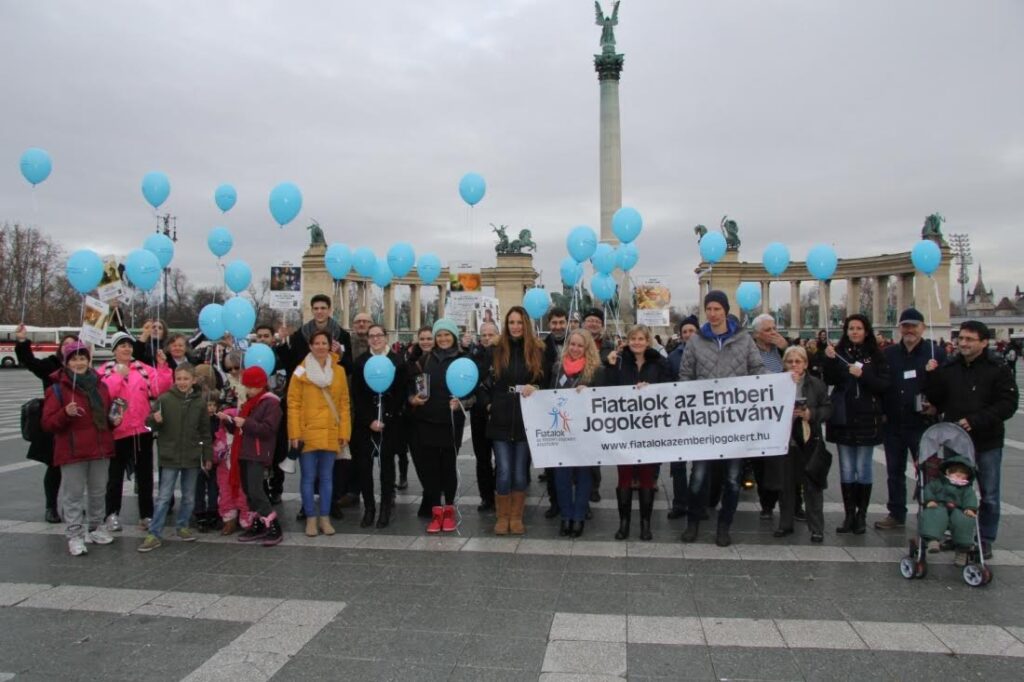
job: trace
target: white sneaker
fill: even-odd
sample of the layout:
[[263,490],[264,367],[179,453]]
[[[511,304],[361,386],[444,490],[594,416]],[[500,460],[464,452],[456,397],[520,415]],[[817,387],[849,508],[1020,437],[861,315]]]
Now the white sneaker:
[[68,550],[70,555],[75,556],[83,555],[88,553],[88,550],[85,544],[85,540],[79,536],[68,539]]
[[101,527],[97,527],[94,531],[87,533],[85,537],[85,542],[101,545],[111,544],[113,542],[113,538],[108,531]]
[[116,513],[111,513],[106,519],[105,526],[106,524],[106,530],[110,532],[122,532],[122,526],[118,516]]

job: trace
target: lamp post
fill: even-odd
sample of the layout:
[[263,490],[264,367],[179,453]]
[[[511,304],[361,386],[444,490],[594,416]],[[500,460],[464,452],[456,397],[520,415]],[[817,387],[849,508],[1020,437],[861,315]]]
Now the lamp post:
[[[176,245],[177,237],[176,216],[171,216],[169,213],[162,216],[157,216],[157,226],[156,231],[171,239]],[[167,316],[168,296],[168,277],[170,273],[170,268],[166,266],[163,270],[163,303],[164,315]]]
[[958,268],[957,281],[960,285],[961,293],[961,315],[966,315],[966,285],[969,281],[968,266],[973,263],[969,235],[965,234],[950,234],[950,244],[954,259],[958,264]]

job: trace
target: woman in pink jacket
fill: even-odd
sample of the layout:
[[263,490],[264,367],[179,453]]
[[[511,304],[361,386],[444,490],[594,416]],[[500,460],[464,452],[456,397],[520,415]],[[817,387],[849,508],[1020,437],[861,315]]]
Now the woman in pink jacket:
[[126,470],[130,473],[134,470],[138,486],[138,499],[140,527],[146,530],[154,509],[153,495],[154,471],[153,434],[145,424],[150,412],[150,401],[169,389],[173,381],[173,375],[162,354],[158,354],[157,368],[133,359],[133,341],[131,336],[123,332],[113,335],[114,360],[106,363],[99,372],[113,402],[119,405],[124,417],[114,431],[115,456],[110,460],[106,494],[106,524],[109,532],[122,530],[119,516],[121,512],[123,480]]

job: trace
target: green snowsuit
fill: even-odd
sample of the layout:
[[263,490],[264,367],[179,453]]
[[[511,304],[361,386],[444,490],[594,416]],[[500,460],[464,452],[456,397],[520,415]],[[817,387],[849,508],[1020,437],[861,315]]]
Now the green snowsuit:
[[[920,518],[920,535],[927,540],[940,540],[948,528],[951,532],[953,541],[957,547],[969,547],[973,544],[976,525],[974,519],[967,516],[964,511],[969,509],[977,513],[979,502],[973,487],[974,471],[967,459],[957,456],[945,460],[942,465],[942,475],[929,482],[923,489],[922,502],[925,506],[922,510]],[[952,464],[960,464],[966,466],[970,471],[969,483],[964,486],[955,486],[945,478],[946,469]],[[927,506],[930,501],[938,502],[938,506],[934,507]]]

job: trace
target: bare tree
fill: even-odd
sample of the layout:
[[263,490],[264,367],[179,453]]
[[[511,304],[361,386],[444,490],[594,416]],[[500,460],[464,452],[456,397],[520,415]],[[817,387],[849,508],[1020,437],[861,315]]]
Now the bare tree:
[[10,323],[23,320],[41,326],[74,325],[80,322],[80,296],[70,285],[64,273],[66,254],[62,248],[37,228],[5,223],[0,230],[0,320]]

